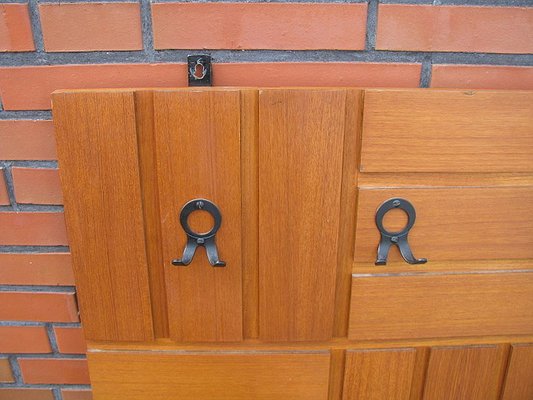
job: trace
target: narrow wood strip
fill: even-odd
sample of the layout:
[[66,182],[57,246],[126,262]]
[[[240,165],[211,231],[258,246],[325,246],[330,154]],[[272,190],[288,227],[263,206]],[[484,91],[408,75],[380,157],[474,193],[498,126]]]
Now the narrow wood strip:
[[167,339],[159,339],[154,342],[132,343],[89,341],[88,345],[89,351],[110,351],[114,350],[121,351],[138,350],[171,351],[181,352],[192,351],[229,351],[244,352],[252,350],[263,351],[307,351],[314,350],[319,351],[335,349],[373,349],[415,347],[481,345],[508,343],[533,343],[533,334],[525,335],[477,336],[446,338],[391,340],[350,340],[342,338],[324,342],[290,342],[268,343],[255,340],[248,340],[237,343],[176,343]]
[[338,244],[335,304],[334,337],[345,337],[348,331],[349,309],[351,289],[351,265],[354,258],[354,249],[357,195],[357,180],[360,150],[360,141],[363,106],[363,92],[359,90],[346,90],[345,127],[343,157],[342,187],[340,201],[339,235]]
[[364,173],[360,172],[358,176],[357,185],[361,188],[396,188],[413,187],[417,188],[454,187],[472,187],[481,186],[485,187],[496,186],[529,186],[533,185],[533,174],[529,173]]
[[144,224],[150,288],[150,294],[153,318],[154,332],[156,338],[165,338],[169,337],[167,310],[167,303],[165,281],[161,245],[161,228],[160,219],[156,153],[154,131],[153,108],[153,91],[136,91],[135,96],[135,103],[140,174],[142,193],[142,201],[144,217]]
[[259,236],[258,216],[259,212],[258,195],[258,125],[259,121],[258,94],[258,90],[241,90],[241,166],[242,188],[242,231],[243,271],[243,332],[244,338],[257,338],[259,334],[259,270],[258,259],[259,249],[258,244]]
[[335,348],[330,351],[331,356],[330,361],[329,388],[328,400],[342,400],[343,387],[345,372],[346,353],[345,349],[339,349]]

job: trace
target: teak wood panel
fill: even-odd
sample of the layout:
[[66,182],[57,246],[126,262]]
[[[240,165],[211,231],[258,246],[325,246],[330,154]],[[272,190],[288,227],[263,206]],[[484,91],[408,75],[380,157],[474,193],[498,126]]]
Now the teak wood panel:
[[502,400],[528,400],[533,399],[533,344],[514,344],[511,348],[510,360],[506,376],[505,385],[503,393]]
[[88,354],[89,366],[95,400],[157,400],[180,399],[205,400],[326,400],[328,395],[328,384],[330,357],[329,352],[301,353],[268,352],[264,353],[195,353],[189,354],[154,352],[95,352]]
[[80,309],[86,337],[93,340],[128,341],[144,341],[153,339],[153,334],[141,198],[135,116],[133,93],[116,91],[112,93],[56,93],[53,97],[53,108],[60,172],[65,204],[65,212]]
[[533,92],[450,91],[392,90],[366,90],[365,95],[361,165],[361,171],[372,172],[533,172]]
[[349,338],[356,340],[402,339],[451,337],[485,335],[528,334],[533,333],[533,273],[516,273],[455,274],[431,274],[406,276],[353,277],[350,317]]
[[369,350],[347,351],[346,356],[344,386],[343,391],[343,400],[356,400],[360,399],[371,400],[409,400],[410,396],[416,359],[416,349],[408,348],[407,349]]
[[[411,249],[416,257],[428,258],[427,269],[431,270],[431,261],[458,260],[506,259],[520,259],[533,258],[533,187],[465,187],[443,188],[365,188],[359,190],[355,251],[355,262],[374,262],[380,237],[375,221],[376,210],[383,202],[393,197],[401,197],[410,201],[416,209],[416,221],[408,236]],[[404,212],[393,214],[394,209],[385,216],[391,230],[400,230],[406,220]],[[398,250],[393,246],[389,254],[389,261],[401,261]]]
[[[155,91],[154,96],[154,115],[161,224],[162,251],[167,291],[170,338],[177,341],[237,341],[242,339],[241,205],[240,91],[227,89],[223,91]],[[208,262],[204,248],[199,247],[190,266],[172,266],[171,261],[176,258],[181,258],[186,242],[186,235],[179,222],[180,212],[185,203],[196,198],[205,198],[217,204],[222,216],[222,224],[216,235],[216,243],[220,258],[227,263],[225,267],[212,267]],[[189,222],[192,228],[200,232],[209,231],[212,225],[210,216],[202,216],[200,212],[194,212],[200,216],[190,215]]]
[[260,339],[272,341],[326,340],[332,337],[333,329],[342,171],[346,91],[337,89],[295,90],[261,90],[259,96],[259,291]]
[[498,400],[505,364],[505,348],[500,346],[478,346],[480,347],[431,348],[425,386],[423,400]]

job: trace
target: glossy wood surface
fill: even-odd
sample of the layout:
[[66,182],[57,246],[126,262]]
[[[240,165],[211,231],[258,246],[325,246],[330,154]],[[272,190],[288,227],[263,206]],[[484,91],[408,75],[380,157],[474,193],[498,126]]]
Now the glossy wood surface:
[[406,90],[365,90],[361,167],[361,171],[370,172],[533,172],[533,92],[443,90],[437,91],[410,89]]
[[180,399],[205,400],[326,400],[328,395],[329,353],[325,352],[305,353],[298,352],[290,353],[279,352],[255,353],[206,353],[102,352],[95,352],[88,355],[91,382],[93,386],[94,400],[157,400]]
[[137,141],[133,92],[117,92],[111,93],[56,93],[53,97],[54,119],[61,179],[64,195],[65,213],[77,289],[77,294],[86,337],[93,340],[130,341],[144,341],[153,339],[152,318],[150,300],[139,174]]
[[332,337],[333,330],[342,172],[342,161],[345,125],[345,109],[346,91],[337,89],[303,90],[280,89],[276,90],[261,90],[259,94],[259,293],[260,339],[270,341],[305,340],[325,340]]
[[533,273],[518,273],[509,273],[445,274],[441,273],[406,276],[402,275],[390,276],[358,277],[353,278],[349,338],[359,340],[425,338],[460,336],[520,334],[530,334],[533,330]]
[[505,381],[505,385],[503,393],[502,400],[528,400],[533,399],[533,344],[513,344],[511,347],[510,359]]
[[156,137],[154,129],[153,96],[153,91],[136,91],[135,96],[135,111],[137,130],[139,161],[142,195],[142,207],[144,215],[144,228],[149,275],[150,291],[154,331],[154,335],[159,338],[164,338],[169,336],[166,286],[165,281],[164,265],[161,244],[161,222],[159,204],[159,191],[157,174]]
[[478,346],[480,347],[432,348],[430,354],[423,400],[498,400],[501,382],[505,366],[506,356],[506,349],[501,346]]
[[[161,222],[161,241],[167,293],[170,338],[177,341],[237,341],[242,339],[242,290],[241,201],[240,95],[239,90],[205,91],[155,91],[154,96],[154,123],[156,139],[157,168]],[[196,198],[204,198],[216,204],[222,214],[222,224],[216,235],[216,243],[220,258],[227,263],[225,267],[214,268],[209,264],[204,248],[198,248],[190,266],[172,266],[171,261],[176,258],[181,258],[186,242],[186,235],[179,222],[180,211],[187,202]],[[205,213],[194,212],[189,219],[190,227],[198,232],[210,231],[213,219]]]
[[[380,235],[375,223],[375,212],[384,201],[394,197],[404,198],[412,203],[416,211],[416,221],[408,236],[411,249],[416,257],[423,257],[429,260],[427,266],[430,271],[432,261],[453,260],[513,259],[533,258],[533,200],[533,186],[518,187],[467,187],[433,188],[367,188],[359,190],[355,252],[355,262],[374,262],[376,258],[376,250],[380,239]],[[406,221],[405,213],[398,210],[392,210],[386,216],[385,228],[395,231],[402,229]],[[391,262],[401,260],[399,253],[394,246],[388,255]]]
[[360,399],[371,400],[409,400],[416,358],[416,349],[408,349],[347,351],[346,356],[345,376],[342,400],[356,400]]

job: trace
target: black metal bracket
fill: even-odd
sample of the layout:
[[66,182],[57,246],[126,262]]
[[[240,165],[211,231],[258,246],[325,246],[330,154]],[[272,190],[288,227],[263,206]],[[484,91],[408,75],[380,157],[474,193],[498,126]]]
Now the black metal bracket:
[[211,56],[207,55],[191,55],[187,57],[188,63],[188,82],[189,86],[212,86],[212,67]]
[[[381,238],[377,252],[377,259],[374,265],[386,265],[389,251],[392,245],[397,245],[404,260],[410,264],[422,264],[428,261],[424,258],[415,258],[410,248],[408,241],[408,233],[415,223],[416,217],[415,207],[407,200],[400,198],[393,198],[384,202],[378,209],[376,213],[375,220],[377,227],[381,234]],[[383,216],[392,209],[401,209],[408,215],[408,221],[405,227],[400,232],[390,232],[385,229],[383,225]]]
[[[222,267],[227,264],[223,261],[219,260],[218,250],[215,241],[215,236],[221,225],[222,221],[222,216],[217,206],[208,200],[204,199],[193,199],[185,204],[180,213],[180,223],[187,236],[187,242],[181,259],[173,259],[172,264],[176,266],[186,266],[190,264],[195,254],[197,247],[201,246],[205,247],[208,260],[211,265],[215,267]],[[198,210],[205,210],[211,214],[214,220],[214,226],[209,232],[203,233],[194,232],[190,227],[188,223],[188,218],[191,213]]]

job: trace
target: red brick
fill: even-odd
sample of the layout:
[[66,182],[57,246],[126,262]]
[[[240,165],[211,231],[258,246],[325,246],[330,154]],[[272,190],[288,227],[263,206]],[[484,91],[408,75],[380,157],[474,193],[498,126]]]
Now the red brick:
[[39,4],[39,9],[45,49],[50,52],[73,51],[133,50],[143,50],[142,39],[140,8],[139,3],[80,3],[74,4],[63,3],[59,4]]
[[50,95],[54,90],[63,89],[145,87],[158,87],[187,86],[187,70],[185,64],[103,64],[101,65],[75,65],[8,67],[0,68],[0,91],[2,95],[3,105],[6,110],[43,110],[50,109],[51,104]]
[[62,353],[71,354],[82,354],[86,353],[87,349],[85,339],[81,328],[55,327],[54,330],[55,333],[59,351]]
[[15,196],[17,203],[26,204],[62,204],[63,200],[58,171],[57,169],[25,168],[19,167],[12,168]]
[[440,88],[461,88],[484,89],[533,90],[533,67],[527,67],[507,66],[471,65],[433,65],[431,87]]
[[67,245],[68,243],[63,213],[47,212],[0,212],[0,241],[0,245]]
[[4,52],[6,51],[10,52],[31,51],[35,50],[30,22],[28,6],[27,4],[0,4],[0,51]]
[[0,159],[5,160],[53,160],[57,159],[53,126],[52,121],[14,120],[0,120]]
[[419,87],[420,73],[421,68],[419,64],[355,63],[240,63],[238,64],[215,64],[214,69],[214,84],[220,86],[263,86],[267,87],[288,86],[344,86],[383,87]]
[[[10,364],[8,359],[6,358],[0,358],[0,383],[11,383],[15,381],[12,373]],[[1,393],[0,391],[0,395],[1,397]]]
[[74,294],[70,292],[64,293],[38,292],[0,292],[0,320],[27,321],[52,322],[78,322],[78,313],[75,301]]
[[7,190],[6,182],[5,180],[4,169],[0,168],[0,205],[8,205],[11,203],[10,202]]
[[2,339],[0,342],[0,353],[51,353],[51,348],[45,327],[40,326],[24,326],[20,327],[14,326],[0,326],[0,336]]
[[86,359],[55,359],[51,358],[43,359],[36,358],[34,359],[18,359],[21,370],[23,379],[25,383],[34,384],[90,384],[87,363]]
[[505,7],[440,6],[422,5],[399,5],[387,4],[379,6],[376,48],[382,50],[433,51],[468,52],[509,53],[533,53],[533,8]]
[[54,400],[54,396],[51,389],[25,389],[13,388],[11,389],[0,389],[0,400]]
[[[0,68],[0,85],[6,110],[45,109],[50,108],[50,93],[57,89],[79,88],[169,87],[186,86],[187,73],[185,64],[108,64],[106,65],[79,65],[12,67]],[[214,67],[214,85],[255,86],[327,86],[401,87],[419,87],[420,64],[396,63],[251,63],[233,64],[217,63]]]
[[298,50],[319,49],[360,50],[365,48],[367,4],[285,3],[281,4],[271,3],[154,3],[152,7],[155,47],[159,49],[270,49]]
[[70,254],[68,253],[48,253],[44,254],[34,253],[27,254],[19,253],[0,253],[0,285],[74,285],[74,279]]
[[64,400],[91,400],[93,399],[92,392],[91,390],[84,390],[66,389],[62,389],[61,391],[63,399]]

